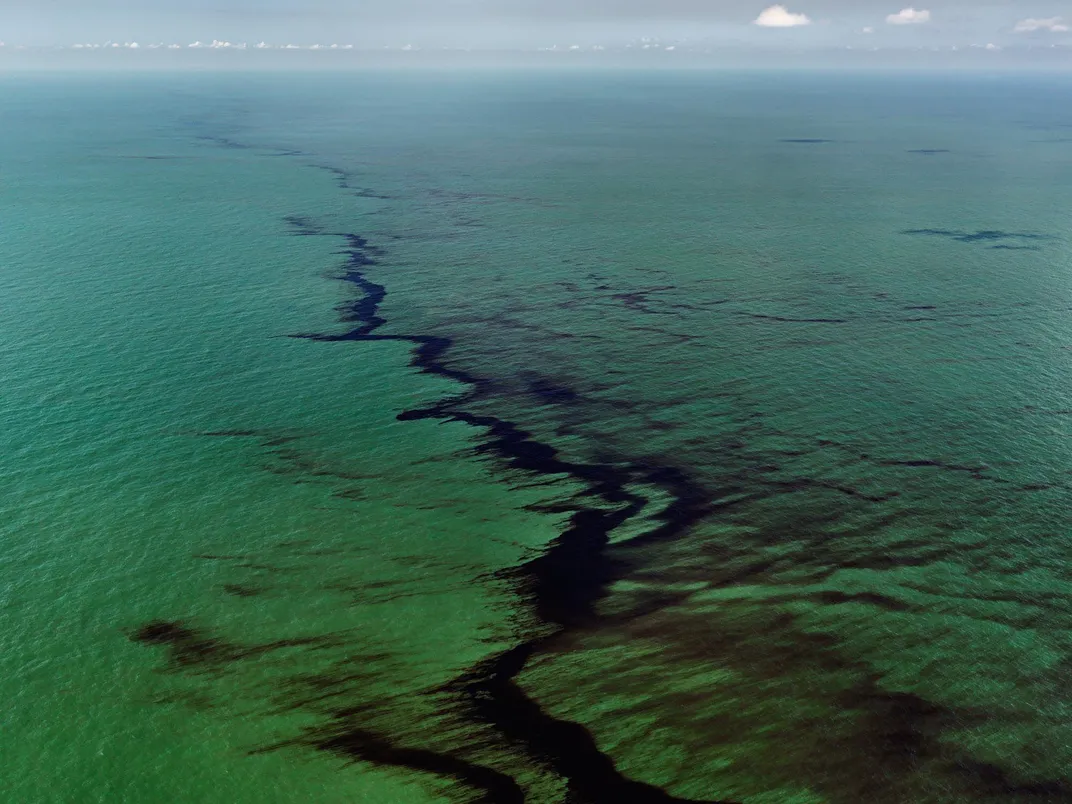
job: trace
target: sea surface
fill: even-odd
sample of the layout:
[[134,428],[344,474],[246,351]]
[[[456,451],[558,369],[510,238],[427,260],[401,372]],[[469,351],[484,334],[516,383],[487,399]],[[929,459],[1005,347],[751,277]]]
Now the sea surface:
[[1,74],[0,90],[0,799],[21,804],[117,802],[607,803],[875,804],[1072,801],[1072,79],[1052,75],[502,71],[224,74]]

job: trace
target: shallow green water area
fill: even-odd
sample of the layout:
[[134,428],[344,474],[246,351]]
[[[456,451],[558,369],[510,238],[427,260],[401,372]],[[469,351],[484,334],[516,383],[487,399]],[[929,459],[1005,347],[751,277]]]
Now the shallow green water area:
[[[1070,607],[1067,551],[1070,300],[1067,200],[1072,168],[1066,80],[1046,77],[657,74],[379,74],[5,81],[3,142],[4,421],[3,670],[14,703],[3,755],[17,757],[6,782],[17,800],[516,801],[505,777],[531,802],[628,800],[614,785],[631,778],[635,800],[778,802],[1072,801],[1067,723]],[[572,513],[614,508],[577,477],[511,469],[486,428],[458,422],[458,412],[516,423],[571,465],[611,467],[646,507],[615,528],[598,556],[564,554],[583,577],[539,576],[542,551],[561,556]],[[334,308],[382,285],[378,337],[449,337],[444,366],[482,380],[475,389],[411,367],[412,341],[286,339],[285,334],[350,332]],[[533,649],[513,683],[548,720],[522,720],[506,686],[457,687],[516,644]],[[616,780],[562,759],[583,743],[540,741],[550,721],[579,724],[619,774]],[[345,243],[335,232],[368,238],[367,287],[339,281]],[[555,586],[579,592],[567,617],[548,605]],[[395,418],[464,394],[438,418]],[[129,640],[154,622],[158,639]]]

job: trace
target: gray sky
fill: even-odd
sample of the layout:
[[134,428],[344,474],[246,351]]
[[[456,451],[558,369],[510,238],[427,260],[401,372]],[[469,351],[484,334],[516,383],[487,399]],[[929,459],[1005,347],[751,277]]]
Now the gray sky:
[[[237,42],[352,43],[359,47],[416,45],[422,47],[524,47],[616,45],[644,36],[764,49],[945,47],[993,44],[1004,47],[1072,44],[1072,34],[1062,28],[1072,25],[1072,0],[913,0],[917,14],[904,16],[905,24],[891,24],[886,18],[903,10],[907,0],[781,0],[787,10],[768,13],[767,20],[805,24],[764,27],[753,23],[773,0],[453,0],[0,0],[0,39],[12,44],[53,45],[106,41],[187,43],[217,39]],[[1013,32],[1018,23],[1033,30]]]

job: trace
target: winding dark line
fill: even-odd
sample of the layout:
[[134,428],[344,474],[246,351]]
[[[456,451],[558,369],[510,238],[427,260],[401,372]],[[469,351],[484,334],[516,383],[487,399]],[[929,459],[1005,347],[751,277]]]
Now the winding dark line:
[[[387,294],[386,287],[369,279],[363,271],[376,261],[366,239],[353,233],[322,232],[298,217],[287,219],[298,235],[338,237],[347,241],[347,261],[339,278],[359,287],[363,295],[341,308],[342,319],[358,325],[343,334],[297,334],[290,337],[329,342],[407,342],[415,347],[410,364],[422,372],[455,380],[471,387],[467,393],[444,399],[429,408],[402,412],[398,420],[437,419],[459,421],[486,430],[487,437],[477,450],[498,455],[511,468],[546,475],[565,475],[588,484],[589,495],[602,501],[605,507],[580,507],[572,516],[567,529],[549,545],[545,553],[516,568],[516,575],[540,620],[557,627],[552,634],[524,642],[470,670],[447,687],[467,701],[471,715],[525,748],[530,756],[567,779],[572,803],[589,804],[731,804],[723,801],[698,801],[676,798],[659,788],[625,778],[598,747],[592,735],[579,723],[555,719],[527,696],[515,680],[531,656],[550,639],[567,630],[594,622],[596,605],[623,567],[606,552],[611,532],[646,508],[650,500],[630,488],[642,483],[658,486],[668,491],[674,500],[655,517],[661,524],[633,542],[638,543],[675,538],[715,509],[702,489],[678,469],[670,466],[589,464],[564,460],[553,447],[538,441],[513,422],[464,410],[464,405],[486,392],[490,384],[486,379],[446,365],[445,355],[454,343],[451,338],[428,335],[388,335],[375,332],[388,322],[378,312]],[[420,770],[432,770],[425,754],[369,752],[363,747],[353,755],[376,761],[377,756]],[[488,801],[511,802],[509,790],[488,790]],[[335,751],[352,744],[335,738],[318,746]],[[355,744],[368,747],[364,737]]]
[[569,802],[619,804],[721,804],[717,802],[699,802],[675,797],[657,787],[628,779],[618,772],[611,759],[600,751],[591,734],[581,724],[556,719],[545,712],[521,690],[513,680],[538,648],[536,641],[523,644],[479,666],[459,682],[471,697],[475,714],[498,729],[505,736],[523,743],[542,758],[569,783]]

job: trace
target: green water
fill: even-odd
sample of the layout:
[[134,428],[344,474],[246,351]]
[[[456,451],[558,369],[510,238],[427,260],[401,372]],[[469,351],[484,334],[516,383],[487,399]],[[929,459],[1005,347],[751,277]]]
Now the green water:
[[[582,726],[622,777],[647,784],[644,800],[775,802],[1072,801],[1068,679],[1072,611],[1067,531],[1072,334],[1067,221],[1072,162],[1066,79],[685,74],[380,74],[304,76],[4,77],[0,82],[0,331],[2,495],[0,677],[8,703],[0,741],[7,801],[507,801],[459,771],[396,752],[369,756],[368,739],[498,772],[534,802],[624,800],[610,788],[599,793],[550,751],[476,715],[451,682],[521,642],[537,646],[515,682],[546,715]],[[603,505],[580,479],[513,469],[487,444],[488,430],[448,418],[396,418],[472,389],[411,365],[412,342],[298,340],[289,334],[347,332],[337,310],[362,292],[339,278],[346,242],[330,232],[361,234],[377,251],[364,275],[386,289],[379,334],[451,337],[446,365],[487,381],[463,409],[518,424],[574,465],[619,467],[648,506],[610,534],[613,570],[592,614],[563,630],[539,620],[539,602],[517,569],[555,543],[575,510]],[[677,511],[670,469],[697,495],[692,519],[669,539],[644,538]],[[153,647],[130,638],[149,622],[179,623],[187,636]],[[363,761],[328,740],[346,731],[365,734]],[[298,237],[287,216],[299,216],[327,235]]]

